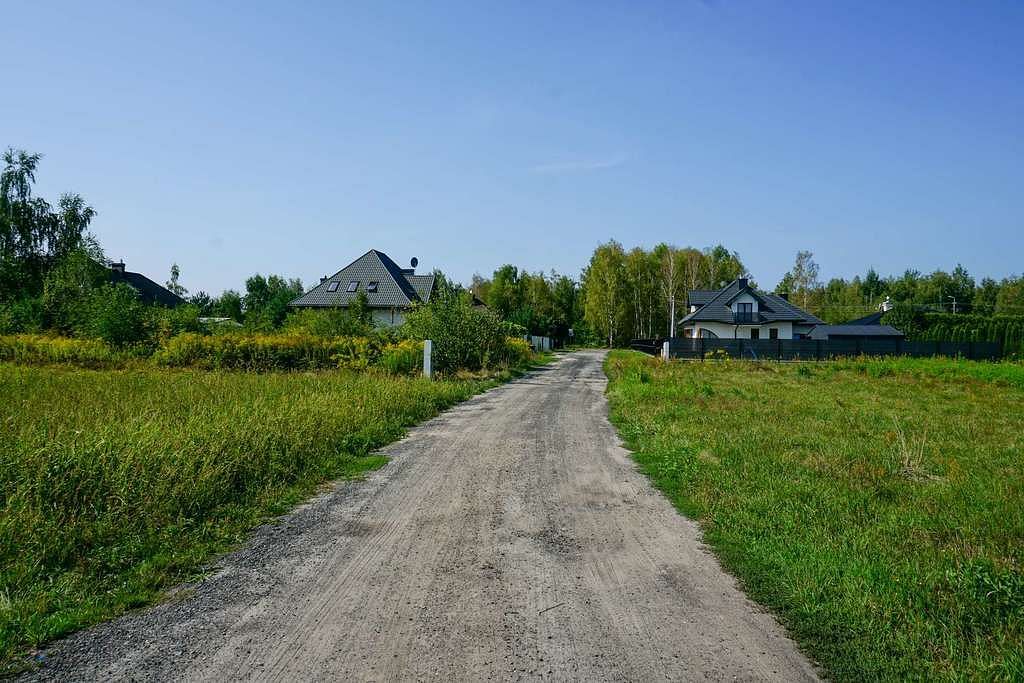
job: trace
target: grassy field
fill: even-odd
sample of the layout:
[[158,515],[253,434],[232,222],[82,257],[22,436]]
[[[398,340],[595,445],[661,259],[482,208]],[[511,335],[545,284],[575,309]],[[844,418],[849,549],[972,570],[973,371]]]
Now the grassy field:
[[803,647],[836,680],[948,679],[1024,680],[1024,367],[945,360],[855,360],[832,363],[784,364],[739,362],[665,363],[635,352],[612,352],[606,364],[613,420],[643,469],[682,512],[700,521],[707,541],[754,599],[773,608]]
[[496,379],[431,381],[347,372],[246,374],[137,368],[111,371],[28,367],[0,363],[0,580],[0,672],[24,649],[157,598],[165,588],[195,574],[211,557],[242,540],[247,530],[299,501],[328,479],[357,476],[384,463],[368,452],[401,436],[406,428],[490,386]]

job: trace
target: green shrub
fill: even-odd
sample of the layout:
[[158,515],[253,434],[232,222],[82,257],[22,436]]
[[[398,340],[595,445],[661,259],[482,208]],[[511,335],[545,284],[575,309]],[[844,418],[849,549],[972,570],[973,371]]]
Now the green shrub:
[[42,301],[38,298],[26,298],[16,300],[0,305],[0,334],[36,333],[41,331],[44,327],[44,321]]
[[343,338],[331,339],[301,334],[253,334],[241,333],[207,336],[186,332],[170,339],[154,354],[154,361],[161,365],[179,367],[193,367],[211,369],[236,369],[256,371],[277,370],[307,370],[340,367],[354,369],[365,369],[374,363],[380,348],[373,340],[365,338]]
[[360,310],[354,310],[330,308],[321,310],[309,309],[303,309],[291,313],[285,321],[284,331],[323,337],[367,337],[373,332],[373,325],[368,315]]
[[529,342],[522,338],[518,337],[506,337],[503,351],[500,360],[501,363],[509,367],[522,366],[529,362],[532,356],[532,351]]
[[472,306],[471,298],[464,293],[455,293],[449,296],[435,296],[428,305],[419,305],[407,314],[401,332],[406,338],[433,341],[433,352],[432,365],[437,371],[448,372],[463,369],[473,371],[502,365],[509,354],[506,337],[516,334],[518,330],[503,321],[494,313],[486,309]]
[[339,368],[355,370],[365,370],[377,361],[381,348],[372,340],[366,337],[337,337],[326,342],[332,349],[331,358]]
[[423,366],[423,343],[415,340],[404,340],[397,343],[387,345],[382,349],[377,365],[383,370],[394,375],[412,374],[421,371]]
[[78,339],[37,335],[10,335],[0,337],[0,360],[26,365],[64,364],[90,368],[112,367],[123,363],[128,357],[126,353],[116,351],[99,339]]
[[153,340],[166,340],[177,335],[188,332],[196,333],[204,331],[199,321],[200,309],[197,305],[188,304],[172,308],[153,307],[151,312],[153,323]]
[[151,343],[154,331],[153,308],[145,305],[139,298],[138,292],[127,284],[106,284],[97,288],[90,294],[78,319],[76,331],[77,336],[84,336],[97,338],[117,347],[124,347],[134,344]]

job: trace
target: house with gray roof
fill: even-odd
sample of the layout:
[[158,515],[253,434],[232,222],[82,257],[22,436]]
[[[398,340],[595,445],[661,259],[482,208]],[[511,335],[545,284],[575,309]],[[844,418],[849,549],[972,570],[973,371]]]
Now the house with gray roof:
[[903,332],[890,325],[882,324],[882,318],[891,306],[887,300],[881,310],[866,316],[839,325],[819,325],[812,329],[809,338],[819,340],[857,340],[878,339],[901,340],[905,337]]
[[382,326],[394,326],[402,323],[406,311],[416,304],[428,302],[435,290],[435,275],[416,275],[417,260],[413,257],[410,268],[401,268],[392,259],[382,252],[372,249],[330,277],[323,277],[318,285],[289,303],[289,307],[318,309],[347,308],[361,294],[365,294],[375,324]]
[[140,273],[127,271],[124,260],[112,263],[108,267],[109,281],[113,284],[126,284],[135,290],[143,303],[171,308],[177,307],[186,303],[185,299]]
[[688,292],[688,313],[679,323],[685,337],[725,338],[730,339],[806,339],[815,326],[825,324],[822,320],[789,302],[785,297],[756,290],[750,286],[747,278],[738,278],[719,290],[696,290]]

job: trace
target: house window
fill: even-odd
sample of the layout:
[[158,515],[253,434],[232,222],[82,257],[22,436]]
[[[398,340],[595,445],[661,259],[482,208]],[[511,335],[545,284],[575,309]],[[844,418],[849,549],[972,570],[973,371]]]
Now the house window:
[[350,282],[346,291],[350,293],[357,291],[359,283],[359,281],[355,280]]
[[760,335],[759,336],[760,330],[759,328],[752,328],[750,331],[750,339],[754,340],[759,339]]
[[753,322],[753,304],[749,302],[744,303],[738,303],[736,308],[735,319],[737,323],[748,322]]
[[377,292],[378,286],[378,282],[372,281],[367,283],[366,290],[367,292],[372,293]]
[[333,281],[329,283],[327,290],[329,292],[336,292],[338,289],[340,283],[336,281]]
[[775,340],[778,339],[778,332],[779,332],[777,328],[770,328],[769,331],[769,339]]
[[699,333],[701,338],[718,338],[717,334],[710,330],[705,328],[701,328]]

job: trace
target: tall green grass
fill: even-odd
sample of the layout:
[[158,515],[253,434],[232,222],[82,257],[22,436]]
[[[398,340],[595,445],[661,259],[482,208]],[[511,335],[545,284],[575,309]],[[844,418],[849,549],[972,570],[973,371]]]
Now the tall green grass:
[[29,647],[154,599],[162,590],[196,571],[214,554],[228,548],[263,518],[286,509],[326,480],[357,475],[383,462],[368,452],[401,436],[406,428],[491,385],[492,380],[468,379],[437,382],[344,372],[255,374],[165,370],[142,368],[114,371],[26,367],[0,363],[0,516],[0,662]]
[[606,364],[613,420],[642,468],[682,511],[700,521],[707,541],[754,598],[774,609],[805,649],[837,680],[1024,679],[1024,395],[1019,366],[947,360],[859,360],[817,364],[784,364],[739,362],[665,363],[631,352],[613,352]]

